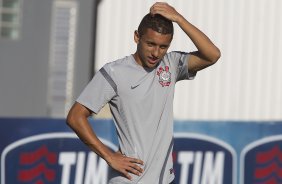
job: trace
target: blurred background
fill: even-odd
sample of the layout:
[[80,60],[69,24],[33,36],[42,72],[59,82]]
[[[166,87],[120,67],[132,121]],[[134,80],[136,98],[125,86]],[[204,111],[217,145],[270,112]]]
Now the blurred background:
[[[58,117],[63,118],[71,105],[97,70],[107,63],[135,52],[136,45],[133,40],[133,34],[142,18],[149,10],[150,6],[156,1],[108,0],[52,0],[48,1],[38,0],[1,0],[0,23],[0,117]],[[222,0],[183,0],[175,1],[166,1],[173,6],[191,22],[209,36],[212,41],[221,49],[222,56],[217,64],[199,73],[194,81],[178,83],[176,90],[174,110],[176,119],[211,120],[282,120],[282,64],[281,59],[282,51],[282,22],[281,1],[277,0],[268,1],[264,0],[232,0],[228,1]],[[195,50],[194,46],[177,25],[175,25],[175,35],[170,50],[176,50],[191,51]],[[110,117],[107,109],[102,117]]]
[[[0,120],[3,138],[0,147],[0,151],[4,150],[1,159],[1,184],[5,184],[3,171],[5,167],[4,162],[9,153],[5,147],[13,142],[23,138],[41,133],[51,133],[59,131],[71,132],[64,123],[67,112],[78,96],[93,76],[104,64],[134,53],[136,48],[133,38],[133,34],[143,17],[155,1],[149,0],[0,0]],[[166,0],[189,21],[201,30],[220,48],[222,55],[217,64],[199,72],[193,81],[179,82],[176,87],[174,106],[175,128],[176,133],[189,133],[189,143],[201,139],[205,150],[209,140],[227,146],[231,156],[231,164],[223,165],[233,174],[227,175],[232,180],[222,180],[226,184],[238,182],[248,184],[255,182],[272,182],[281,183],[282,179],[277,176],[279,166],[273,172],[277,180],[270,179],[271,173],[266,173],[266,177],[253,177],[256,168],[261,166],[254,160],[246,162],[249,151],[260,145],[259,153],[273,153],[278,155],[282,153],[282,25],[282,0]],[[111,115],[107,105],[99,114],[91,120],[92,125],[98,129],[97,135],[117,144],[116,139],[112,138],[115,131],[112,125]],[[190,52],[196,49],[192,43],[175,23],[175,36],[169,51],[177,50]],[[183,184],[190,180],[177,175],[177,182]],[[200,151],[206,151],[192,146],[189,150]],[[250,159],[254,159],[257,152],[251,152]],[[176,146],[177,153],[186,148]],[[239,179],[239,174],[250,178]],[[51,144],[50,149],[59,150]],[[217,147],[210,148],[216,153]],[[175,137],[187,137],[182,134]],[[245,166],[249,173],[244,173]],[[105,128],[112,131],[106,133]],[[185,145],[181,141],[177,145]],[[240,165],[240,171],[235,167]]]

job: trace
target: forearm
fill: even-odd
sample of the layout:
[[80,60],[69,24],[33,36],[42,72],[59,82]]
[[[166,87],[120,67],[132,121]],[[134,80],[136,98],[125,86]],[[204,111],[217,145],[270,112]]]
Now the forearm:
[[193,25],[184,18],[183,16],[179,15],[175,22],[180,26],[180,28],[184,31],[194,44],[198,50],[202,57],[203,57],[207,60],[213,62],[217,61],[220,56],[220,52],[219,50],[206,35]]
[[101,142],[94,132],[88,121],[89,120],[85,117],[81,117],[71,118],[69,117],[67,120],[67,124],[70,126],[80,139],[83,142],[93,151],[107,162],[109,163],[111,159],[111,156],[113,153],[110,149]]
[[197,28],[189,22],[180,14],[172,7],[169,4],[161,2],[157,2],[152,6],[150,10],[151,14],[159,14],[174,22],[178,24],[183,31],[184,31],[194,44],[197,47],[198,51],[202,58],[213,63],[217,61],[218,60],[220,56],[220,52],[218,48],[212,43],[208,37]]
[[119,152],[113,152],[99,140],[92,128],[88,120],[91,113],[91,111],[79,103],[75,103],[72,107],[67,117],[67,123],[74,131],[83,142],[93,151],[102,158],[114,169],[122,173],[129,179],[132,177],[127,173],[130,172],[134,174],[139,175],[144,171],[138,164],[143,165],[143,161],[139,159],[135,158],[130,158],[123,155]]

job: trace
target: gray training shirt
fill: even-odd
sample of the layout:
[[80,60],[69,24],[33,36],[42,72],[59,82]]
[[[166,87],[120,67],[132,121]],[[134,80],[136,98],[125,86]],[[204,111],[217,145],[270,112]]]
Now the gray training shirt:
[[172,155],[173,141],[173,101],[175,85],[177,81],[185,79],[193,79],[195,75],[188,73],[187,60],[190,54],[182,52],[170,52],[165,55],[156,68],[152,69],[144,68],[137,63],[132,55],[107,64],[99,70],[76,101],[87,107],[95,113],[98,113],[105,104],[109,103],[118,134],[119,144],[122,153],[129,157],[137,158],[144,161],[144,171],[141,176],[132,175],[132,182],[119,173],[111,177],[109,183],[112,184],[125,184],[129,183],[148,184],[168,184],[174,179]]

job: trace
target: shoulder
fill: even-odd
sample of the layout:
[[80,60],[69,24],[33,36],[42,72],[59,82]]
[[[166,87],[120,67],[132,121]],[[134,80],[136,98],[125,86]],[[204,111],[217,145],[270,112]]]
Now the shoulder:
[[100,70],[103,69],[109,74],[112,74],[118,72],[122,70],[124,70],[132,65],[132,56],[126,56],[122,58],[108,63],[103,66]]
[[134,61],[132,56],[126,56],[126,57],[110,62],[104,65],[99,71],[104,77],[105,78],[108,80],[115,82],[117,85],[124,82],[125,81],[129,80],[131,78],[128,76],[135,76],[136,72],[136,69],[134,69]]
[[184,57],[186,57],[190,54],[189,53],[181,51],[172,51],[168,53],[167,53],[164,58],[164,60],[172,61],[179,60]]
[[173,51],[168,53],[164,56],[163,61],[166,64],[164,65],[169,65],[171,68],[175,70],[182,66],[186,64],[189,56],[190,54],[186,52],[177,51]]

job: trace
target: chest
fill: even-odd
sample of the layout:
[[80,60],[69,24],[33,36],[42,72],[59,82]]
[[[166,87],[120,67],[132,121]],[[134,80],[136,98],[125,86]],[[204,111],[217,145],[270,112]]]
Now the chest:
[[155,69],[149,72],[134,70],[130,72],[124,73],[118,77],[118,95],[125,100],[138,102],[151,101],[161,101],[168,96],[173,92],[175,84],[175,77],[173,73],[168,66],[160,66]]

